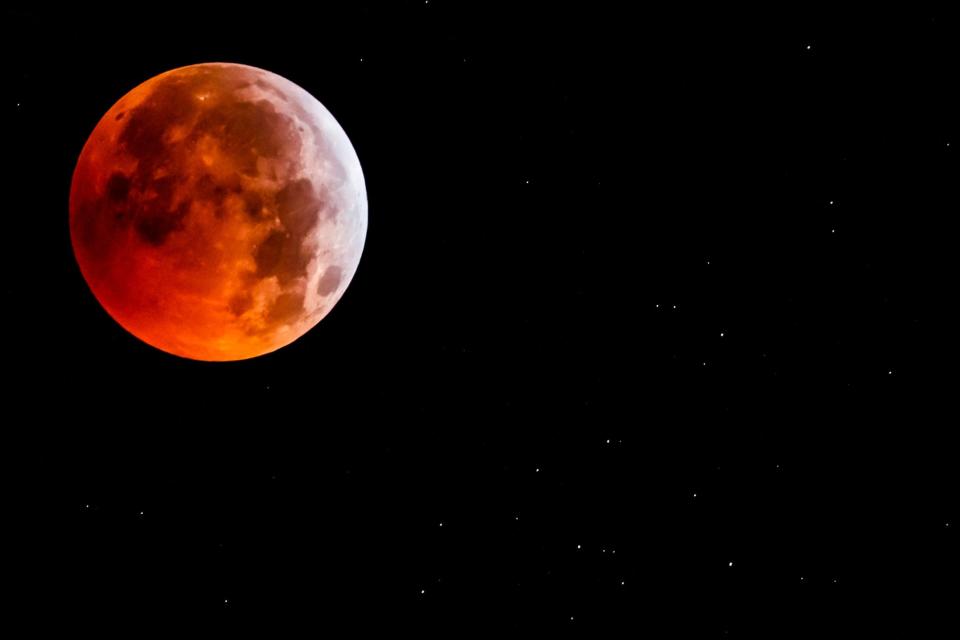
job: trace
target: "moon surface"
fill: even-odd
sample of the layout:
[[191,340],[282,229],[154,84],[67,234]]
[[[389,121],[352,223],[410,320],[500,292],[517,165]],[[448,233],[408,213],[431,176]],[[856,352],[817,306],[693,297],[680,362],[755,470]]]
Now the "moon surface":
[[293,342],[317,324],[339,300],[356,272],[367,230],[367,195],[359,160],[344,131],[329,112],[305,90],[274,73],[245,65],[211,63],[178,68],[151,78],[125,95],[103,116],[85,144],[74,172],[70,197],[70,229],[73,248],[82,273],[98,301],[119,324],[142,341],[171,354],[204,361],[240,360],[265,354]]

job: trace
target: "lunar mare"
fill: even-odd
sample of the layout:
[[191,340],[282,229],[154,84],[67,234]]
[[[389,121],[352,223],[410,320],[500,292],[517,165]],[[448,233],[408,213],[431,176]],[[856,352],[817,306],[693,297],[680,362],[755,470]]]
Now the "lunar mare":
[[317,324],[340,299],[357,270],[367,230],[367,202],[363,175],[354,149],[334,117],[309,93],[278,75],[256,68],[234,64],[201,64],[172,70],[148,80],[125,95],[101,119],[82,150],[73,177],[70,198],[70,235],[80,269],[96,298],[121,326],[148,344],[178,356],[207,361],[237,360],[258,356],[293,342]]

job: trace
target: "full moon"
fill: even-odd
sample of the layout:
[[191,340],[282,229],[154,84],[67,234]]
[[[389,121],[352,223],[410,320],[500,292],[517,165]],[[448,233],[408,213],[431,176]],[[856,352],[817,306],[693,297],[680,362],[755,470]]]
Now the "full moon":
[[226,361],[256,357],[292,343],[316,325],[340,299],[357,270],[367,230],[366,190],[359,160],[343,129],[321,103],[299,86],[271,72],[244,65],[211,63],[178,68],[151,78],[126,94],[102,117],[85,144],[74,171],[70,196],[70,236],[79,267],[94,296],[118,323],[142,341],[171,354],[197,360]]

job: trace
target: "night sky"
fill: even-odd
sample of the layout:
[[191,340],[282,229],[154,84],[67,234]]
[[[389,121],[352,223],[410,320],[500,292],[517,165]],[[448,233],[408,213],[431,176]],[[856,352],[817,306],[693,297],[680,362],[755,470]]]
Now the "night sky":
[[[817,11],[804,5],[782,12],[625,11],[617,6],[428,1],[368,5],[207,9],[150,4],[149,9],[4,9],[0,15],[5,161],[3,419],[5,580],[34,628],[150,630],[167,623],[237,630],[264,621],[278,638],[386,632],[575,632],[590,637],[711,638],[847,637],[896,628],[911,637],[953,637],[957,632],[960,516],[954,381],[957,211],[960,20],[943,12]],[[239,363],[206,363],[176,358],[136,340],[109,317],[88,289],[73,257],[68,226],[69,182],[81,148],[102,114],[136,84],[171,68],[208,61],[238,62],[270,70],[307,89],[330,110],[349,135],[363,166],[370,206],[367,242],[357,275],[331,314],[299,341],[272,354]]]

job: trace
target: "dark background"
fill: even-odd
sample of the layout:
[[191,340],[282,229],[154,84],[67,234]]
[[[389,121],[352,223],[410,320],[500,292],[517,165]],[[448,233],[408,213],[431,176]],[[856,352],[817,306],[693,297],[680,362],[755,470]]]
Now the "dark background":
[[[5,218],[3,251],[5,530],[4,571],[17,608],[37,624],[99,632],[122,619],[128,634],[198,620],[241,630],[256,621],[291,634],[438,630],[457,638],[477,629],[642,633],[649,637],[855,637],[866,629],[956,634],[959,514],[954,402],[958,108],[959,21],[939,11],[817,11],[803,4],[781,12],[627,12],[618,5],[431,2],[211,8],[151,4],[150,9],[4,9],[2,19]],[[99,117],[133,86],[169,68],[205,61],[233,61],[269,69],[306,88],[332,112],[350,136],[364,168],[370,207],[369,235],[357,277],[330,316],[296,344],[252,361],[216,364],[177,359],[139,342],[112,321],[89,292],[73,259],[68,230],[68,193],[73,164]]]

